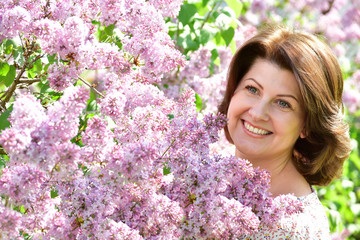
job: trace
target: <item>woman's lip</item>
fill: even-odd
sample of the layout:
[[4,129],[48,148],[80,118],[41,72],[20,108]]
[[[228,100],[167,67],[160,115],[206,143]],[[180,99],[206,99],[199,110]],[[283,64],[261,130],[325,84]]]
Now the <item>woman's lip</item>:
[[[259,137],[263,137],[268,136],[272,134],[272,132],[267,130],[260,127],[255,126],[249,122],[245,120],[241,120],[242,122],[243,128],[246,133],[252,136]],[[256,128],[270,133],[267,134],[259,134],[249,131],[245,126],[245,122],[249,125],[253,127],[254,128]]]

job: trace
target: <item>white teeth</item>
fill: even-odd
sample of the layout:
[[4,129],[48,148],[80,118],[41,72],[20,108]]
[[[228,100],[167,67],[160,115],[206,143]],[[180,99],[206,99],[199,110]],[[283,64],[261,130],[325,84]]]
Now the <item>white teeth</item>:
[[257,134],[262,135],[266,135],[271,133],[272,132],[266,131],[262,129],[255,128],[249,124],[245,121],[244,124],[245,128],[251,132]]

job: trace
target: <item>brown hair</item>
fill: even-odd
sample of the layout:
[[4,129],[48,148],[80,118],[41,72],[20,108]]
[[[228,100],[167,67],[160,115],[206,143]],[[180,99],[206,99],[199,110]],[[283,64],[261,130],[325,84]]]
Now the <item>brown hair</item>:
[[[336,58],[328,45],[318,38],[311,34],[299,31],[289,30],[284,27],[276,26],[266,28],[242,45],[233,58],[230,65],[226,90],[223,100],[218,109],[220,113],[227,115],[228,108],[232,97],[240,81],[249,70],[256,60],[260,58],[268,60],[276,64],[283,69],[290,70],[294,74],[299,86],[303,101],[306,114],[305,124],[306,138],[299,138],[295,144],[293,160],[297,169],[311,185],[326,185],[341,175],[343,162],[348,158],[351,150],[348,126],[343,120],[343,106],[342,102],[343,80],[340,67]],[[233,142],[225,125],[225,135],[229,142]],[[301,158],[307,160],[302,162]]]

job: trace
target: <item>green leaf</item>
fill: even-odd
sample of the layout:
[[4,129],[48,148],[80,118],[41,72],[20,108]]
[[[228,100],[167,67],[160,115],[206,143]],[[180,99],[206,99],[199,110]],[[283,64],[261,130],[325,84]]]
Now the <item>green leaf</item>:
[[188,24],[192,17],[197,13],[197,9],[195,5],[193,4],[183,4],[181,7],[178,18],[180,22],[184,25]]
[[199,42],[192,40],[191,36],[189,34],[186,38],[186,49],[189,50],[197,50],[200,46]]
[[164,166],[163,169],[163,175],[167,175],[171,173],[171,168],[167,166]]
[[10,125],[10,121],[9,123],[8,119],[13,109],[12,105],[11,107],[10,107],[4,112],[0,115],[0,130],[3,130],[9,127]]
[[230,27],[228,29],[221,32],[221,35],[224,40],[225,40],[226,46],[228,46],[232,40],[234,36],[235,31],[234,28]]
[[217,32],[217,33],[214,38],[214,40],[217,46],[225,45],[225,42],[220,32]]
[[48,84],[44,84],[41,88],[40,92],[44,94],[44,93],[48,93],[52,91],[52,90],[49,86]]
[[184,42],[185,44],[185,39],[183,37],[179,36],[177,39],[177,40],[176,44],[182,48],[185,48]]
[[38,59],[34,64],[34,68],[33,66],[34,72],[39,73],[41,73],[43,66],[41,60],[42,59]]
[[203,17],[209,12],[209,8],[208,6],[203,4],[202,2],[197,2],[199,3],[195,3],[196,8],[197,6],[197,11],[198,15]]
[[7,41],[6,43],[5,54],[10,55],[13,50],[14,45],[12,44],[8,44],[11,42]]
[[19,46],[15,48],[13,52],[13,57],[15,62],[17,62],[17,64],[21,66],[22,65],[25,63],[24,54],[24,52],[21,46]]
[[199,40],[202,45],[204,45],[208,42],[209,42],[212,36],[212,33],[209,31],[205,29],[201,29],[200,32]]
[[211,52],[212,56],[211,54],[211,60],[212,62],[215,61],[215,58],[216,60],[219,55],[218,52],[216,48],[214,48]]
[[53,189],[51,191],[51,198],[54,198],[58,196],[58,191]]
[[97,103],[96,100],[93,100],[89,99],[88,102],[86,111],[96,111],[97,107]]
[[207,5],[210,0],[202,0],[202,5],[205,6]]
[[115,25],[113,24],[110,25],[106,27],[105,26],[105,30],[104,28],[106,34],[110,36],[113,35],[113,30],[115,29]]
[[0,76],[0,82],[3,81],[4,81],[5,85],[8,87],[12,84],[15,78],[16,73],[16,69],[15,66],[11,65],[10,67],[9,65],[9,69],[6,75],[5,76],[1,75]]
[[8,63],[4,62],[0,62],[0,76],[6,76],[10,69],[10,65]]
[[50,64],[53,64],[55,60],[56,56],[56,54],[52,54],[54,55],[47,55],[48,60]]
[[225,0],[225,1],[228,5],[235,13],[236,14],[236,18],[238,18],[239,17],[241,13],[243,8],[243,3],[238,0]]
[[197,110],[197,111],[201,111],[202,107],[202,100],[200,96],[196,93],[195,94],[195,98],[196,98],[195,102]]
[[36,76],[36,75],[40,74],[43,68],[43,66],[41,60],[42,59],[38,59],[33,65],[31,69],[29,69],[27,73],[28,73],[28,78],[35,78]]

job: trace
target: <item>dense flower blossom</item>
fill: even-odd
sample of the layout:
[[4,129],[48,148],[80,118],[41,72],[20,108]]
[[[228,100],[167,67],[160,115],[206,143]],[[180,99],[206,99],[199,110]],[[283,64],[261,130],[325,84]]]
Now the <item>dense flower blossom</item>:
[[33,129],[39,126],[46,118],[45,112],[39,100],[38,100],[32,95],[28,94],[24,94],[19,96],[18,100],[14,103],[12,113],[9,119],[12,125],[18,128],[27,129]]
[[155,8],[160,10],[163,17],[176,17],[178,13],[183,2],[183,0],[150,0],[149,3],[153,5]]
[[79,56],[77,57],[77,61],[81,62],[84,68],[91,69],[103,69],[108,68],[106,69],[112,70],[119,74],[124,74],[129,72],[131,65],[123,56],[124,54],[120,51],[119,51],[117,47],[106,43],[101,43],[97,42],[89,43],[89,42],[81,46],[79,52]]
[[115,119],[122,115],[126,103],[126,99],[125,95],[122,91],[118,90],[116,91],[108,91],[104,99],[101,100],[101,107],[100,111],[105,115],[109,116]]
[[0,238],[5,239],[11,239],[15,238],[19,236],[19,231],[21,224],[22,216],[20,213],[10,209],[6,207],[0,203],[0,216],[1,214],[0,223],[0,230],[1,228]]
[[60,51],[60,49],[63,44],[63,29],[60,23],[59,22],[48,19],[39,19],[41,20],[35,22],[33,25],[33,31],[34,33],[39,39],[42,50],[46,53],[53,54],[55,54]]
[[204,78],[209,76],[210,72],[209,67],[210,63],[211,53],[209,49],[207,48],[200,48],[192,54],[190,59],[186,65],[183,69],[181,69],[179,76],[180,80],[184,79],[185,78],[189,81],[193,80],[194,78],[195,77]]
[[36,195],[37,195],[41,185],[43,184],[46,179],[45,173],[35,168],[28,165],[23,165],[21,166],[15,166],[10,168],[6,168],[2,169],[2,174],[0,178],[0,193],[6,195],[10,197],[10,201],[15,204],[22,205],[26,208],[31,207],[32,202],[36,202]]
[[17,35],[18,31],[22,31],[26,30],[29,26],[31,21],[31,17],[29,12],[25,9],[21,7],[17,6],[16,7],[9,9],[3,13],[0,13],[1,17],[0,18],[0,41],[3,39],[8,38],[12,38]]
[[[13,1],[7,0],[0,3],[0,28],[10,30],[1,32],[0,38],[9,38],[23,32],[28,36],[34,36],[44,53],[53,55],[55,63],[45,68],[50,87],[59,92],[60,99],[44,108],[37,99],[29,94],[17,94],[10,117],[11,127],[1,131],[0,143],[10,158],[0,177],[0,193],[8,199],[8,205],[0,204],[0,238],[16,238],[21,230],[35,239],[182,239],[230,239],[256,231],[260,224],[271,225],[285,215],[301,211],[301,206],[294,196],[271,197],[269,193],[269,173],[252,167],[248,161],[229,156],[221,155],[226,147],[224,142],[220,144],[218,132],[226,123],[226,116],[207,113],[215,112],[225,86],[227,66],[232,56],[230,48],[216,48],[220,61],[219,66],[210,66],[211,51],[205,46],[192,53],[186,65],[185,58],[168,35],[164,17],[177,15],[183,0],[117,0]],[[321,12],[328,10],[330,4],[313,1],[300,1],[299,8],[306,12],[309,4],[315,8],[321,30],[333,41],[359,38],[357,23],[359,12],[351,9],[346,17],[337,13],[345,6],[337,1],[326,15]],[[79,76],[85,69],[97,74],[92,83],[101,93],[96,100],[97,112],[85,112],[89,91],[82,87],[74,86]],[[270,17],[279,18],[282,14],[272,7],[269,1],[253,1],[246,18],[256,21]],[[357,111],[360,104],[358,89],[358,73],[353,73],[350,94],[344,93],[344,101],[351,111]],[[246,24],[235,29],[235,41],[237,48],[257,32],[254,26]],[[114,28],[114,34],[104,41],[97,39],[97,24]],[[326,21],[338,24],[343,32],[334,32],[321,24]],[[11,203],[23,208],[19,213],[11,209]],[[195,105],[202,100],[202,113]],[[179,66],[178,74],[171,72]],[[260,18],[253,17],[261,11]],[[166,80],[160,78],[168,73]],[[22,23],[15,26],[14,20]]]
[[132,240],[141,240],[143,239],[140,235],[138,230],[132,229],[127,225],[120,221],[118,222],[113,221],[115,220],[110,219],[106,219],[102,225],[102,227],[100,231],[95,235],[93,236],[97,239],[107,239]]
[[343,101],[348,110],[352,113],[355,113],[360,107],[360,101],[359,90],[353,89],[354,88],[344,89],[343,100]]
[[77,75],[79,72],[73,64],[69,66],[70,65],[65,65],[61,64],[57,65],[56,64],[52,64],[48,69],[48,78],[50,87],[58,91],[62,91],[66,88],[68,87],[75,82],[78,76]]

